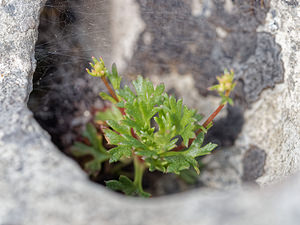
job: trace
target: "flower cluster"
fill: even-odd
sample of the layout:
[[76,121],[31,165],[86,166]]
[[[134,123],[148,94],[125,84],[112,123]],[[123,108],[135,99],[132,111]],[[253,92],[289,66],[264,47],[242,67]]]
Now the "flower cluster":
[[230,92],[233,90],[236,84],[237,83],[233,82],[234,78],[234,71],[232,70],[228,71],[227,69],[224,70],[224,74],[222,76],[218,76],[217,78],[218,82],[220,83],[214,86],[210,87],[210,90],[215,90],[219,92],[219,93]]
[[107,70],[104,63],[103,59],[100,56],[100,60],[98,60],[94,57],[92,57],[94,63],[95,64],[91,63],[90,64],[92,68],[91,71],[88,69],[85,70],[92,76],[97,77],[101,77],[105,75],[106,73],[107,75]]
[[233,90],[236,85],[236,82],[234,82],[234,71],[232,70],[228,71],[226,68],[224,71],[224,74],[216,78],[218,79],[219,84],[213,86],[208,89],[210,90],[214,90],[218,92],[218,93],[222,98],[222,103],[228,102],[231,104],[233,104],[232,100],[229,97],[230,92]]

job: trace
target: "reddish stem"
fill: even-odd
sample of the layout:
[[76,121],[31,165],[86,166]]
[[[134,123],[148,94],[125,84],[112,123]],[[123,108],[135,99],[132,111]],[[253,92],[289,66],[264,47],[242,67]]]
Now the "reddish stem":
[[[210,116],[203,124],[202,126],[205,128],[209,127],[208,126],[218,114],[223,108],[225,105],[226,104],[221,104]],[[201,134],[202,129],[200,129],[195,132],[197,136],[200,132]]]
[[127,115],[126,114],[125,109],[123,108],[118,107],[118,108],[123,116]]
[[[223,104],[222,104],[218,106],[218,107],[209,117],[209,118],[201,125],[205,128],[209,127],[208,126],[219,113],[223,108],[226,104],[227,103]],[[182,144],[179,146],[178,146],[171,151],[179,151],[184,149],[186,147]],[[188,146],[189,148],[191,144],[192,144],[195,139],[196,138],[193,138],[189,140]],[[201,129],[199,129],[195,132],[196,136],[202,132],[203,130]],[[225,96],[228,97],[230,93],[230,91],[226,91]]]
[[105,76],[101,76],[101,78],[109,92],[114,99],[118,102],[119,102],[119,100],[115,93],[109,84],[108,81]]
[[[135,133],[132,127],[130,130],[132,136],[136,139],[138,139],[138,137]],[[136,155],[134,152],[133,153],[137,158],[140,162],[144,162],[144,161],[141,156]]]
[[138,139],[138,137],[135,133],[132,127],[130,130],[131,131],[131,135],[136,139]]
[[[108,81],[105,76],[102,76],[101,78],[105,85],[111,95],[116,101],[117,102],[119,102],[119,100],[115,93],[109,84]],[[135,133],[132,127],[131,129],[131,135],[136,139],[138,139],[138,137]],[[125,109],[123,108],[118,107],[118,108],[124,117],[125,114],[126,115]],[[139,156],[136,157],[140,160],[138,161],[144,162],[144,160]]]
[[[102,76],[101,78],[109,92],[112,97],[118,102],[119,102],[119,100],[117,96],[109,84],[105,76]],[[126,115],[125,110],[126,109],[118,107],[120,111],[122,114],[122,115]]]

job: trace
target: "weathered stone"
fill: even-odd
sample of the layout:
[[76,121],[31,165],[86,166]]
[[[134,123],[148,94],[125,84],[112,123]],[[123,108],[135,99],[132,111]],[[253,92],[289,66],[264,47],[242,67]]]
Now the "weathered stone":
[[[258,190],[222,191],[196,190],[183,194],[155,199],[145,200],[126,198],[111,192],[88,181],[84,174],[74,162],[60,153],[51,142],[49,137],[34,120],[26,105],[32,86],[31,81],[35,66],[34,53],[34,45],[37,38],[38,15],[45,1],[31,0],[0,0],[0,167],[0,224],[50,224],[61,225],[70,224],[74,225],[89,224],[121,224],[202,224],[209,225],[229,223],[233,225],[246,224],[257,225],[268,224],[279,225],[286,224],[293,225],[299,224],[300,216],[299,212],[300,202],[300,175],[296,174],[287,179],[281,179],[299,170],[300,128],[300,90],[299,79],[300,67],[297,63],[300,58],[298,29],[300,24],[299,7],[295,1],[271,0],[270,5],[271,10],[267,17],[267,22],[259,30],[274,34],[276,43],[281,46],[284,69],[284,84],[276,85],[274,89],[263,90],[258,101],[252,104],[245,114],[245,124],[236,144],[245,152],[251,144],[265,150],[267,155],[264,175],[257,180],[260,184],[268,184],[281,180],[283,184],[278,184]],[[274,29],[275,21],[278,25],[278,29]]]
[[[239,84],[244,86],[238,92],[239,99],[250,103],[257,100],[263,89],[270,87],[283,81],[283,66],[280,60],[280,47],[276,44],[272,35],[265,33],[256,32],[257,27],[263,23],[269,8],[269,4],[258,1],[237,1],[229,7],[229,1],[213,1],[205,6],[211,12],[207,15],[201,14],[193,15],[193,2],[181,0],[159,2],[138,0],[140,7],[142,19],[146,25],[137,42],[137,47],[127,69],[129,73],[147,75],[160,74],[160,76],[168,76],[175,71],[183,75],[193,74],[195,81],[195,85],[201,95],[211,94],[206,89],[215,81],[215,76],[219,74],[226,68],[234,68]],[[145,35],[150,36],[151,40],[145,42]],[[139,63],[144,61],[148,63]]]
[[201,162],[204,164],[204,168],[201,171],[201,176],[197,179],[202,182],[205,187],[208,187],[213,189],[224,190],[238,189],[241,188],[243,181],[241,178],[242,176],[242,162],[241,158],[242,156],[242,152],[240,148],[234,147],[225,147],[217,149],[214,153],[210,155],[203,158]]
[[265,151],[258,148],[254,146],[250,146],[252,147],[244,154],[243,161],[243,174],[242,179],[247,182],[251,182],[255,181],[258,177],[262,176],[264,172],[264,167],[266,158],[266,154]]
[[280,54],[281,50],[278,44],[276,44],[274,39],[272,35],[264,32],[260,32],[257,36],[257,41],[253,44],[256,46],[255,51],[252,55],[248,57],[246,61],[241,65],[239,70],[236,71],[236,76],[242,80],[244,85],[244,90],[245,96],[248,102],[252,102],[258,99],[259,96],[262,91],[267,88],[274,88],[275,84],[283,81],[283,67]]
[[[299,6],[295,7],[289,6],[283,1],[271,1],[271,9],[264,26],[259,27],[259,31],[271,33],[275,37],[276,45],[281,45],[281,58],[284,64],[284,83],[276,86],[272,89],[267,89],[263,91],[259,100],[252,104],[251,109],[247,110],[245,114],[245,122],[242,133],[238,142],[248,150],[252,144],[266,151],[265,173],[256,181],[261,184],[269,184],[277,181],[299,170],[300,166],[300,156],[299,152],[300,146],[300,116],[299,112],[300,108],[299,102],[300,98],[299,73],[299,66],[296,62],[300,56],[299,48],[300,48],[299,36],[296,31],[300,29],[299,21],[300,19]],[[274,23],[278,24],[278,28],[274,29]]]

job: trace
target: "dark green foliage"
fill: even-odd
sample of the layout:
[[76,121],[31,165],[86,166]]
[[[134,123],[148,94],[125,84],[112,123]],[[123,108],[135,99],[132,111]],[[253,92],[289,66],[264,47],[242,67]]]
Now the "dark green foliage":
[[96,128],[91,124],[87,124],[85,131],[83,133],[83,137],[87,138],[88,142],[89,140],[90,145],[85,144],[80,142],[75,142],[74,146],[71,149],[72,154],[77,157],[80,157],[89,155],[93,157],[93,159],[89,161],[84,164],[84,169],[91,175],[96,176],[99,172],[101,170],[101,166],[103,162],[109,159],[109,155],[106,149],[103,147],[102,142],[102,136],[98,134]]
[[127,195],[132,196],[138,195],[144,197],[149,197],[152,195],[148,193],[140,190],[139,189],[130,179],[125,176],[121,175],[119,178],[119,182],[118,180],[114,180],[106,181],[106,186],[113,190],[117,191],[121,191]]
[[180,171],[183,170],[190,169],[188,168],[193,167],[195,169],[197,173],[200,173],[197,160],[194,158],[205,155],[210,154],[211,151],[217,147],[217,145],[215,144],[210,143],[202,147],[201,147],[203,143],[204,138],[204,134],[200,133],[197,137],[196,139],[188,149],[184,151],[176,152],[173,151],[162,154],[162,155],[167,163],[167,172],[172,172],[180,175]]
[[[195,138],[195,132],[199,127],[198,123],[202,118],[195,110],[191,110],[182,104],[182,100],[177,100],[172,96],[168,96],[164,91],[164,85],[158,85],[155,89],[151,82],[139,76],[137,80],[133,82],[135,93],[127,86],[118,90],[117,93],[121,101],[116,105],[125,109],[126,114],[123,119],[118,121],[112,120],[107,120],[107,123],[111,129],[104,129],[105,136],[110,144],[118,146],[109,151],[111,158],[110,162],[114,162],[118,160],[122,157],[132,157],[132,150],[145,161],[151,171],[157,170],[179,174],[181,170],[187,169],[193,167],[199,173],[198,164],[195,158],[202,155],[208,154],[217,146],[212,144],[201,147],[204,137],[201,132],[191,146],[184,151],[170,151],[176,147],[177,137],[181,136],[184,144],[187,148],[189,139]],[[150,124],[153,117],[158,126],[157,130]],[[136,137],[131,136],[131,127],[136,136]]]
[[188,170],[183,170],[180,172],[179,177],[183,180],[188,184],[189,184],[193,185],[197,183],[198,177],[198,175],[195,170],[190,169]]
[[108,73],[107,77],[108,77],[112,85],[114,90],[118,90],[120,87],[121,82],[122,78],[118,75],[116,64],[113,64],[112,67],[112,72],[110,73]]
[[95,121],[98,122],[110,120],[114,120],[117,121],[121,120],[123,116],[122,115],[119,109],[113,105],[109,108],[108,108],[104,111],[100,111],[96,113],[95,117]]
[[[121,78],[118,74],[117,69],[114,63],[111,72],[107,70],[102,59],[98,60],[94,58],[91,71],[87,69],[89,74],[96,77],[101,77],[110,94],[110,95],[101,91],[100,96],[105,100],[112,102],[112,107],[104,111],[98,112],[95,117],[95,122],[101,125],[105,138],[112,149],[106,150],[102,144],[102,136],[98,135],[96,129],[89,123],[83,136],[89,140],[90,144],[76,143],[72,149],[73,154],[77,156],[91,155],[94,158],[83,166],[90,174],[95,175],[100,171],[102,162],[109,159],[110,164],[120,161],[128,157],[133,160],[135,173],[133,182],[125,176],[121,175],[118,180],[106,181],[106,186],[114,190],[123,192],[127,195],[148,197],[151,195],[143,191],[142,184],[142,179],[145,169],[152,171],[157,170],[167,173],[175,173],[192,183],[195,178],[195,172],[191,172],[190,168],[192,168],[199,174],[200,172],[197,157],[209,154],[216,148],[216,144],[209,143],[203,146],[204,136],[207,131],[212,125],[212,118],[206,121],[203,126],[199,124],[203,117],[194,110],[184,105],[181,99],[177,100],[172,96],[168,96],[164,91],[166,87],[162,84],[155,87],[149,80],[140,76],[133,82],[134,90],[132,90],[127,86],[120,88]],[[218,77],[219,84],[210,88],[217,91],[222,98],[221,104],[232,103],[229,95],[235,85],[233,82],[233,71],[228,72],[226,69],[224,76]],[[177,144],[180,137],[182,139],[182,143]],[[109,85],[108,79],[112,87]]]

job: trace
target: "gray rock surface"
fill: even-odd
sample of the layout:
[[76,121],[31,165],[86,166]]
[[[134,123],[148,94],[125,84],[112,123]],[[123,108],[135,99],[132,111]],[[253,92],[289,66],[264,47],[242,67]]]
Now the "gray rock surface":
[[265,171],[262,177],[258,178],[257,182],[262,185],[266,185],[278,182],[280,179],[300,170],[300,108],[300,87],[299,83],[300,75],[300,68],[297,62],[300,58],[300,41],[298,33],[300,29],[300,8],[296,1],[271,1],[271,7],[264,26],[258,28],[258,32],[267,32],[273,35],[277,44],[281,46],[281,57],[284,64],[284,83],[275,86],[273,89],[265,89],[262,93],[258,101],[252,104],[250,109],[245,112],[245,123],[238,143],[249,149],[251,145],[255,145],[266,152]]
[[300,88],[299,81],[300,67],[297,63],[300,58],[299,28],[300,20],[298,1],[271,0],[266,25],[259,27],[261,31],[271,33],[282,49],[282,59],[285,70],[283,84],[276,85],[274,89],[263,90],[259,99],[246,112],[246,122],[237,143],[247,152],[251,143],[266,152],[265,174],[258,179],[261,184],[269,184],[277,181],[276,185],[258,190],[247,189],[224,192],[207,190],[195,190],[187,193],[155,199],[145,200],[122,197],[88,181],[84,174],[74,162],[60,153],[52,144],[48,134],[41,129],[26,106],[31,87],[32,74],[35,68],[34,46],[37,36],[38,16],[45,1],[33,0],[0,0],[0,168],[0,225],[19,224],[89,225],[98,224],[121,225],[150,224],[203,224],[207,225],[222,224],[240,225],[283,224],[299,224],[300,218],[300,177],[298,173],[287,179],[281,179],[299,170],[300,148]]

